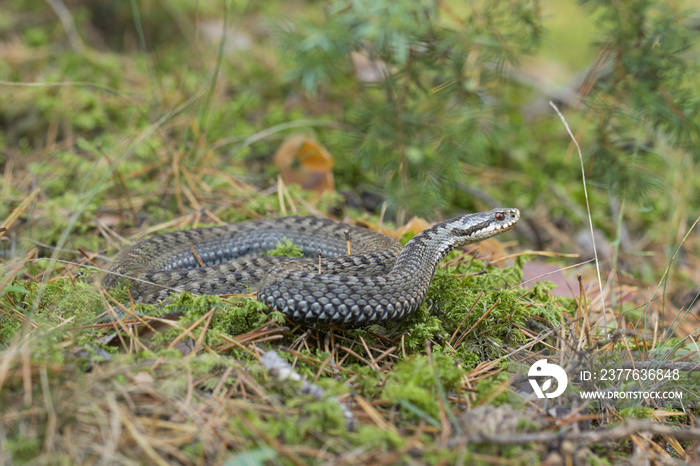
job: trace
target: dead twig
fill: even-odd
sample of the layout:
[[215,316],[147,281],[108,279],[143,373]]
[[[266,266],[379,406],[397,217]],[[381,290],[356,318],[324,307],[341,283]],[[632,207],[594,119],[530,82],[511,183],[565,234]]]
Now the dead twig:
[[488,443],[501,445],[516,444],[560,442],[566,440],[588,444],[613,441],[625,438],[638,433],[647,432],[653,435],[662,435],[681,440],[695,441],[700,440],[700,428],[694,427],[679,428],[669,425],[646,421],[631,421],[623,425],[610,429],[601,429],[593,431],[564,433],[550,432],[542,432],[507,435],[489,435],[477,434],[452,438],[448,443],[449,447],[475,443],[480,444]]

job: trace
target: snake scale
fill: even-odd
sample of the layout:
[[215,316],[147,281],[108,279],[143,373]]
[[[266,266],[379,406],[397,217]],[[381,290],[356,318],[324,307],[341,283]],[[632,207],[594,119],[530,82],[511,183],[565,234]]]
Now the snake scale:
[[[166,299],[174,291],[187,291],[197,294],[224,294],[257,292],[257,299],[269,308],[278,310],[294,321],[362,325],[400,319],[414,312],[424,300],[437,265],[450,251],[459,246],[480,241],[508,230],[516,224],[520,215],[517,209],[499,208],[486,212],[465,214],[436,224],[417,235],[403,247],[394,239],[372,230],[315,217],[287,217],[256,220],[227,225],[171,232],[154,237],[123,250],[117,255],[103,281],[106,286],[113,286],[123,281],[131,282],[130,290],[136,302],[153,303]],[[305,258],[256,257],[261,253],[271,250],[285,237],[303,249]],[[345,230],[349,232],[353,255],[347,255]],[[320,251],[323,258],[320,263],[315,259]]]

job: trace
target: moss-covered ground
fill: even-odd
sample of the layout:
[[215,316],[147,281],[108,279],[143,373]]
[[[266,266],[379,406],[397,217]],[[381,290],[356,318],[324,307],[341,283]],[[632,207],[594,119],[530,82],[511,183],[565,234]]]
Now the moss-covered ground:
[[[579,161],[559,118],[538,111],[538,85],[524,85],[534,64],[552,66],[552,81],[567,81],[566,67],[583,67],[597,57],[582,41],[595,42],[600,11],[591,12],[570,37],[582,51],[562,57],[562,44],[554,39],[535,56],[524,56],[503,86],[488,80],[506,59],[480,62],[480,51],[469,55],[460,88],[443,101],[441,92],[457,85],[433,74],[458,46],[448,35],[461,11],[458,2],[439,2],[444,23],[435,36],[435,64],[419,60],[430,41],[409,50],[396,86],[386,90],[363,75],[382,61],[366,63],[348,50],[346,63],[328,68],[328,55],[305,55],[305,51],[337,51],[353,33],[378,42],[369,20],[339,29],[326,50],[320,25],[331,7],[313,2],[111,2],[9,1],[0,20],[0,464],[606,464],[639,460],[661,464],[697,460],[698,430],[697,284],[700,260],[695,220],[698,182],[689,150],[670,145],[630,157],[626,166],[647,174],[636,200],[606,187],[604,176],[589,184],[592,219],[598,240],[602,293],[586,240],[588,218]],[[99,279],[118,250],[157,233],[279,215],[324,215],[388,232],[404,241],[422,228],[408,219],[415,213],[432,222],[462,211],[486,210],[496,204],[518,207],[524,213],[518,229],[484,243],[454,250],[438,267],[425,304],[406,320],[361,328],[294,324],[249,296],[175,296],[165,307],[132,304],[127,288],[105,289]],[[473,27],[482,51],[518,38],[527,7],[506,23],[488,22],[488,15],[505,13],[474,1]],[[564,367],[570,386],[558,399],[537,400],[526,377],[528,368],[543,357]],[[620,392],[666,391],[683,393],[682,399],[583,400],[581,391]],[[604,135],[586,133],[596,119],[573,104],[566,114],[584,144],[604,144]],[[566,34],[561,17],[582,15],[576,2],[562,2],[561,10],[546,4],[552,34]],[[285,165],[275,155],[289,136],[304,137],[303,150]],[[474,161],[445,159],[445,149],[475,150]],[[261,364],[261,357],[272,350],[290,365],[281,369]],[[411,74],[411,59],[425,71],[426,81],[400,81]],[[610,380],[587,380],[583,372],[613,371]],[[286,243],[271,254],[294,255],[294,246]],[[592,155],[584,169],[606,172]],[[489,93],[509,102],[494,103]]]

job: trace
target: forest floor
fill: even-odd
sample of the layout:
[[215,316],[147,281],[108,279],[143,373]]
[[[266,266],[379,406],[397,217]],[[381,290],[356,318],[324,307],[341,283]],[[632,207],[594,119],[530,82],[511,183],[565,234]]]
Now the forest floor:
[[[345,130],[336,120],[337,102],[287,92],[271,45],[246,46],[260,24],[236,31],[234,55],[223,58],[214,50],[201,54],[216,28],[202,19],[188,48],[188,66],[179,65],[177,48],[155,33],[150,39],[165,44],[146,57],[136,46],[138,35],[120,53],[98,53],[110,44],[91,30],[96,44],[74,45],[69,27],[38,22],[22,28],[19,7],[0,41],[0,55],[8,60],[0,95],[0,463],[247,464],[371,463],[376,464],[606,464],[620,461],[697,462],[700,428],[695,426],[699,392],[696,298],[700,258],[695,224],[673,217],[665,236],[641,235],[626,254],[596,228],[597,248],[584,246],[593,232],[580,185],[554,198],[577,199],[581,222],[576,228],[548,206],[518,205],[524,217],[513,232],[453,251],[439,264],[425,304],[406,320],[361,328],[297,324],[265,308],[251,296],[175,296],[167,306],[134,305],[126,288],[105,289],[100,280],[117,251],[159,233],[283,215],[325,216],[381,231],[404,242],[430,224],[428,220],[387,212],[380,196],[338,174],[351,163],[335,150],[329,132]],[[517,180],[511,169],[474,165],[463,169],[487,184]],[[568,388],[555,398],[538,399],[535,386],[551,393],[552,379],[532,376],[538,366]],[[61,36],[69,50],[56,51],[53,38]],[[41,1],[41,18],[54,14]],[[689,200],[676,211],[693,211]],[[563,153],[571,140],[558,139]]]

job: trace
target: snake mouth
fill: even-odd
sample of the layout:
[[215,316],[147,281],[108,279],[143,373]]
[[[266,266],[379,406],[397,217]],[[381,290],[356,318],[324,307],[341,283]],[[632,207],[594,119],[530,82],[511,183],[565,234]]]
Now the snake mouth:
[[520,217],[520,213],[518,209],[513,208],[506,211],[500,211],[495,214],[496,221],[499,222],[499,226],[501,230],[506,230],[512,228],[518,221]]

